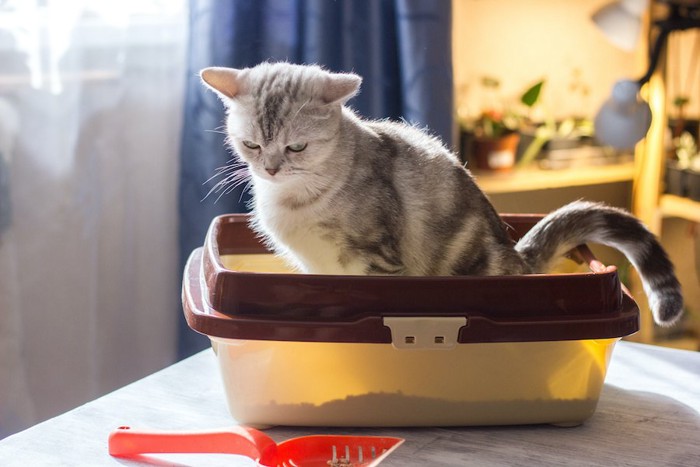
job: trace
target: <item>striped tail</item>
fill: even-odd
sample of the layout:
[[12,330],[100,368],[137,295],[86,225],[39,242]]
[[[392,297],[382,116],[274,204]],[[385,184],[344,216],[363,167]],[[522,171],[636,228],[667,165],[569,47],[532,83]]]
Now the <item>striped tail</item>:
[[576,246],[585,243],[597,243],[612,247],[622,252],[638,271],[656,323],[663,326],[670,326],[680,318],[683,308],[683,301],[680,284],[675,274],[673,266],[666,253],[653,234],[637,219],[625,211],[598,203],[575,201],[553,212],[540,221],[516,244],[515,248],[536,274],[547,272],[554,261]]

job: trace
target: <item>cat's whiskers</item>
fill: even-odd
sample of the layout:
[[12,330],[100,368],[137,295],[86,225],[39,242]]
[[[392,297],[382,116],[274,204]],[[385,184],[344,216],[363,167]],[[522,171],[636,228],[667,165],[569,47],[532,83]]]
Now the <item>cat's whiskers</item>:
[[251,177],[245,185],[241,191],[238,202],[240,203],[242,200],[244,192],[245,193],[252,189],[253,182]]
[[208,192],[202,200],[206,199],[213,193],[220,193],[214,202],[216,202],[224,195],[229,194],[241,185],[245,183],[242,193],[250,188],[251,176],[248,166],[243,162],[237,159],[233,159],[230,163],[225,166],[216,169],[215,174],[206,181],[205,184],[210,182],[219,176],[224,178],[219,180]]
[[215,169],[214,174],[203,183],[204,184],[208,183],[214,179],[223,175],[234,172],[246,166],[245,164],[239,161],[234,161],[226,165]]

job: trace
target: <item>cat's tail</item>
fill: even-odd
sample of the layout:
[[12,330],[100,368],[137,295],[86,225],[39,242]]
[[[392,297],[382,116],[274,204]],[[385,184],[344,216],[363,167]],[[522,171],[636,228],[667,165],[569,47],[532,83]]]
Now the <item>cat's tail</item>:
[[597,203],[576,201],[553,212],[540,221],[523,237],[518,241],[515,248],[536,274],[546,272],[554,261],[576,246],[586,243],[598,243],[618,249],[623,253],[639,272],[655,320],[658,324],[666,326],[673,324],[681,315],[683,307],[683,301],[680,284],[674,272],[673,266],[666,253],[653,234],[637,219],[625,211]]

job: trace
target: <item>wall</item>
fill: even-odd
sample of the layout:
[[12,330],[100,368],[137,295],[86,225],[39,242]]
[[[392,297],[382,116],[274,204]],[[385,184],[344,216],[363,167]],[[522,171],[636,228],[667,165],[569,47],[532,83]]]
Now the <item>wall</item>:
[[686,118],[700,119],[700,29],[696,29],[674,33],[669,39],[667,57],[667,83],[668,107],[669,117],[677,117],[677,108],[673,105],[673,101],[676,96],[683,95],[689,97],[690,101],[685,109]]
[[[632,53],[623,51],[612,45],[597,29],[589,17],[610,0],[453,0],[453,50],[455,81],[457,89],[457,103],[460,113],[479,111],[483,95],[479,80],[484,74],[500,78],[502,94],[506,96],[519,96],[527,86],[542,78],[548,78],[542,97],[542,105],[556,117],[576,115],[592,116],[609,94],[611,87],[618,78],[637,78],[644,73],[646,60],[644,39],[640,37],[638,50]],[[575,70],[579,70],[581,80],[590,90],[588,96],[570,92],[569,88],[574,78]]]

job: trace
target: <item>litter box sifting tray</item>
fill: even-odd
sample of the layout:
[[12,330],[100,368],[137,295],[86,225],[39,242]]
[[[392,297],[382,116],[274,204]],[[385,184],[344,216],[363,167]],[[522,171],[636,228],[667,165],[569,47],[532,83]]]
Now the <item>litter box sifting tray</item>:
[[[594,413],[612,352],[617,340],[638,330],[639,313],[636,304],[622,288],[614,267],[605,272],[494,277],[412,277],[311,275],[290,273],[280,261],[268,252],[248,228],[246,215],[225,215],[213,220],[203,247],[194,250],[187,264],[183,285],[183,305],[189,327],[210,337],[218,360],[230,413],[237,422],[252,425],[343,426],[436,426],[552,423],[564,425],[577,425]],[[542,217],[532,215],[502,216],[516,239]],[[583,245],[572,256],[593,259],[589,250]]]

